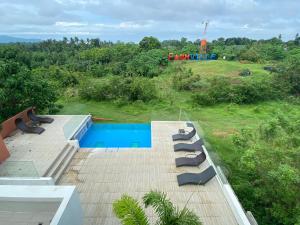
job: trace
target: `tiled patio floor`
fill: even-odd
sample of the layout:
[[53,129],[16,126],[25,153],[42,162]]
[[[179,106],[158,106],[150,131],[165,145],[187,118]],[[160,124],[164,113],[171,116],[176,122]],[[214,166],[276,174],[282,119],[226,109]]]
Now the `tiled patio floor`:
[[77,126],[83,121],[86,116],[51,116],[54,120],[54,122],[50,124],[42,124],[41,126],[46,129],[41,135],[24,133],[18,130],[13,134],[5,139],[4,140],[8,148],[11,155],[4,163],[0,165],[0,176],[11,177],[35,177],[42,176],[64,147],[67,143],[67,139],[65,137],[65,133],[64,128],[72,125],[72,127]]
[[[189,167],[176,168],[175,163],[175,158],[186,155],[188,153],[175,153],[173,150],[173,142],[170,136],[177,132],[179,128],[184,128],[184,122],[152,122],[152,149],[111,149],[82,149],[77,153],[60,181],[60,185],[76,185],[79,192],[85,219],[85,225],[105,225],[120,224],[113,214],[112,207],[113,201],[120,198],[122,194],[126,193],[140,200],[145,193],[151,190],[158,190],[166,192],[168,197],[178,206],[182,208],[190,198],[188,208],[192,209],[201,219],[204,225],[233,225],[237,224],[233,214],[224,196],[220,185],[216,177],[211,180],[204,186],[197,186],[189,185],[178,187],[176,175],[186,172],[201,172],[210,165],[207,160],[198,168],[187,168]],[[155,215],[151,210],[147,210],[148,215],[154,222],[156,218]]]

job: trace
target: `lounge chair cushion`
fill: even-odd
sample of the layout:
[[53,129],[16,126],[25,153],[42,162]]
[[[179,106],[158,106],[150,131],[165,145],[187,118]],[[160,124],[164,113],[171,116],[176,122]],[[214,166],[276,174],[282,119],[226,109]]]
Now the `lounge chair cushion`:
[[198,139],[197,141],[191,144],[185,143],[179,143],[174,145],[174,149],[175,153],[177,151],[183,151],[192,152],[199,151],[203,152],[203,148],[202,147],[203,143],[202,139]]
[[198,166],[203,162],[206,160],[206,154],[203,152],[199,154],[195,157],[191,158],[187,157],[183,157],[177,158],[175,159],[176,167],[187,166]]
[[23,118],[17,118],[15,121],[15,123],[17,127],[17,128],[26,133],[33,133],[40,134],[44,132],[45,130],[44,128],[40,127],[31,127],[26,124],[22,119]]
[[43,117],[37,116],[33,113],[32,109],[28,111],[27,114],[30,119],[35,122],[44,123],[51,123],[55,120],[53,118],[47,117]]
[[216,175],[216,173],[213,167],[214,166],[209,166],[207,169],[200,173],[187,173],[181,174],[177,176],[178,184],[180,186],[190,184],[199,185],[203,185],[205,184]]
[[172,136],[173,141],[182,140],[188,140],[192,138],[194,135],[195,137],[196,131],[194,127],[193,130],[191,132],[187,133],[179,133]]

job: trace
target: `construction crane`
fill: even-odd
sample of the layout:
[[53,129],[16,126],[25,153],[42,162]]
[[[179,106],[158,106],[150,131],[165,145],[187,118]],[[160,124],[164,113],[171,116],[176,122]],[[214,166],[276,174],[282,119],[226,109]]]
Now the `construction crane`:
[[201,23],[205,25],[203,33],[203,38],[200,42],[200,54],[205,55],[207,54],[207,42],[205,38],[205,34],[206,35],[209,22],[210,21],[204,21]]

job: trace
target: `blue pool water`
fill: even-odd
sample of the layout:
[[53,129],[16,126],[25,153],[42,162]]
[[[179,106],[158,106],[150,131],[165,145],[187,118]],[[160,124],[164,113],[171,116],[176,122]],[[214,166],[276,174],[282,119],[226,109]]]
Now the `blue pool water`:
[[151,147],[151,124],[96,124],[92,124],[92,125],[83,136],[79,142],[81,148],[113,148],[117,147],[124,148],[134,148]]

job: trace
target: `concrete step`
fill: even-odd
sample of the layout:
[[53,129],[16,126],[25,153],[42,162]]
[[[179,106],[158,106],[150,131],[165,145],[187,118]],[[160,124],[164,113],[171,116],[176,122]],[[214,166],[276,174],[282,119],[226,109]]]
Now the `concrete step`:
[[67,155],[67,149],[70,148],[70,144],[68,142],[64,147],[63,149],[51,164],[44,174],[43,177],[49,177],[53,172],[53,171],[57,166],[57,165],[65,155],[66,153]]
[[77,151],[77,150],[73,145],[72,148],[70,148],[68,152],[69,152],[67,156],[64,159],[62,164],[60,164],[60,166],[56,171],[54,175],[52,176],[56,184],[57,183],[58,183],[60,179],[64,172],[67,168]]
[[61,158],[60,158],[58,162],[52,170],[50,171],[49,176],[53,177],[54,179],[55,174],[59,171],[61,166],[63,165],[65,161],[71,153],[74,148],[74,146],[70,146],[69,148],[65,150],[65,154],[63,154]]

